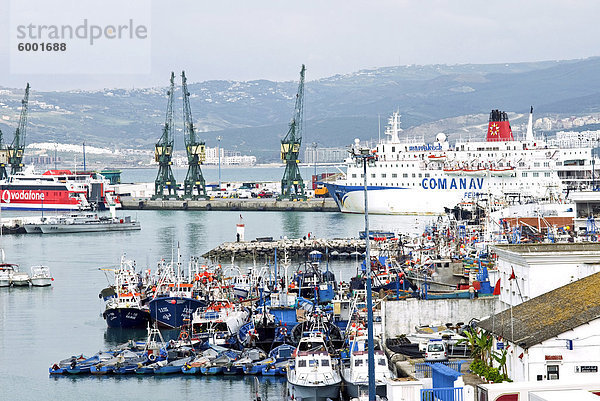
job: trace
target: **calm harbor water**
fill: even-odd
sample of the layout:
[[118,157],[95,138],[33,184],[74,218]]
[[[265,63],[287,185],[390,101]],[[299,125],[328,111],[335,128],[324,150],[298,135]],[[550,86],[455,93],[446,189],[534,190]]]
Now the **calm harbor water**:
[[[235,240],[235,226],[240,218],[240,212],[188,211],[140,211],[131,213],[141,221],[142,230],[128,233],[101,233],[46,235],[6,235],[1,239],[7,262],[16,263],[28,271],[31,265],[42,264],[49,266],[55,278],[51,288],[0,288],[0,400],[94,400],[102,398],[132,400],[166,399],[175,397],[182,400],[253,400],[253,379],[246,377],[213,377],[180,375],[165,377],[48,377],[48,366],[68,356],[82,353],[89,355],[132,338],[144,339],[145,331],[109,331],[101,315],[103,303],[98,297],[98,292],[108,284],[105,274],[98,269],[117,266],[124,251],[128,258],[136,260],[138,268],[154,267],[160,258],[170,259],[175,245],[179,242],[184,261],[191,255],[200,255],[224,241]],[[315,236],[329,238],[355,236],[364,226],[363,215],[344,215],[340,213],[255,212],[243,214],[247,239],[264,236],[298,238],[310,232]],[[371,228],[414,231],[431,220],[418,220],[414,217],[388,216],[371,216]],[[277,378],[260,378],[260,392],[263,400],[282,400],[285,393],[285,381]],[[347,280],[354,273],[354,262],[332,262],[329,268]],[[26,213],[3,211],[3,218]]]

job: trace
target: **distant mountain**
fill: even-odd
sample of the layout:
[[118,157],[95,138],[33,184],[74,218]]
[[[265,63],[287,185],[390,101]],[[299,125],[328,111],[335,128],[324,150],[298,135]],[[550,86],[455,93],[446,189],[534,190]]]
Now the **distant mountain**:
[[[383,126],[389,114],[396,109],[401,112],[403,128],[408,132],[432,137],[441,129],[451,137],[466,132],[462,124],[483,125],[490,110],[496,108],[516,113],[527,113],[530,105],[535,105],[536,118],[546,115],[578,115],[600,112],[600,57],[579,60],[480,65],[416,65],[379,68],[306,82],[305,91],[305,122],[304,144],[318,142],[320,147],[347,146],[356,136],[362,139],[377,138],[379,114]],[[137,89],[109,89],[94,91],[38,92],[32,87],[27,142],[55,141],[63,143],[87,143],[91,145],[133,147],[151,149],[160,135],[166,107],[166,87]],[[287,133],[287,125],[292,115],[297,82],[276,82],[260,80],[248,82],[212,81],[189,84],[193,115],[201,134],[209,146],[216,146],[216,136],[222,136],[222,146],[255,155],[262,161],[274,161],[279,157],[279,140]],[[4,134],[4,142],[10,142],[17,122],[23,89],[1,88],[0,93],[0,128]],[[176,92],[175,115],[178,130],[175,146],[182,149],[181,92],[179,87]],[[310,79],[310,65],[306,75]]]

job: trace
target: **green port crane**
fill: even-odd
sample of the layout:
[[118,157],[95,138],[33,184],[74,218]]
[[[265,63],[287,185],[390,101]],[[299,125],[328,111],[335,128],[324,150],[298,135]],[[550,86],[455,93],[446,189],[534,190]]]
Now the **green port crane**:
[[28,103],[30,86],[28,82],[27,84],[24,97],[22,101],[20,119],[11,145],[7,147],[8,162],[11,167],[11,174],[14,174],[23,170],[23,158],[26,136],[26,130],[28,110]]
[[300,73],[300,80],[296,97],[294,115],[289,125],[289,129],[287,134],[281,142],[281,159],[287,164],[284,173],[281,183],[281,194],[278,199],[301,200],[306,200],[305,190],[305,186],[298,167],[299,160],[298,159],[302,138],[303,122],[304,112],[303,108],[304,102],[304,90],[305,66],[303,63]]
[[200,166],[205,159],[205,142],[198,140],[193,122],[191,109],[189,101],[190,94],[187,88],[186,72],[182,71],[183,110],[184,128],[184,136],[188,162],[188,171],[184,183],[184,199],[191,199],[206,198],[205,180],[202,173]]
[[173,145],[173,110],[174,82],[175,76],[172,71],[170,81],[170,87],[167,93],[168,99],[165,123],[161,137],[155,146],[155,161],[159,163],[159,170],[155,182],[155,194],[153,199],[162,198],[165,196],[164,191],[166,189],[168,193],[167,197],[173,196],[177,197],[177,184],[171,168],[172,163]]
[[0,131],[0,180],[7,179],[8,177],[7,171],[6,168],[8,164],[8,150],[3,144],[3,134],[1,130]]

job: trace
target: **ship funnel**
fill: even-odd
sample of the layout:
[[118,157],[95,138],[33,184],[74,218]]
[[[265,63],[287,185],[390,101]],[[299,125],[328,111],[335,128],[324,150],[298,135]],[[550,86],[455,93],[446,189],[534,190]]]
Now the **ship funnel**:
[[526,135],[526,141],[530,142],[534,141],[533,130],[533,106],[531,106],[530,111],[527,128]]
[[490,114],[487,135],[487,141],[512,141],[513,139],[512,131],[510,125],[506,111],[492,110]]

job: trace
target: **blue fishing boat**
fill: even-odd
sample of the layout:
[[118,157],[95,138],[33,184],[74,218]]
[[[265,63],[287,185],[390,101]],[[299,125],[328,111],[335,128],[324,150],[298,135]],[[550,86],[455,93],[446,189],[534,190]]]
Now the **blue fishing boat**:
[[102,290],[99,296],[106,302],[105,309],[103,316],[109,328],[146,328],[150,319],[149,307],[145,304],[145,296],[142,292],[143,283],[139,274],[135,270],[135,262],[132,260],[126,260],[123,254],[119,268],[115,269],[102,269],[114,272],[114,285]]
[[189,356],[187,357],[180,358],[169,362],[163,366],[159,366],[154,369],[154,373],[163,375],[168,374],[182,373],[182,368],[192,360],[194,359],[194,356]]
[[217,375],[222,373],[224,368],[223,366],[208,366],[206,367],[201,367],[200,369],[202,374],[207,375]]

